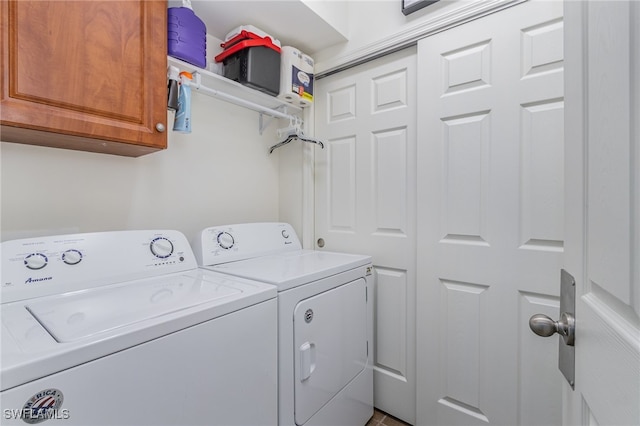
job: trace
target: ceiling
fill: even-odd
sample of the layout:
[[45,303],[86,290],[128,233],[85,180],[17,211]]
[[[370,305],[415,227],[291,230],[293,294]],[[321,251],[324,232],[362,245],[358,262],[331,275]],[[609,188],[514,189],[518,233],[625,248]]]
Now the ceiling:
[[[191,0],[192,6],[195,13],[206,25],[208,34],[224,41],[226,34],[232,30],[242,25],[252,25],[264,31],[280,41],[282,45],[293,46],[305,53],[311,55],[315,52],[347,40],[343,34],[319,16],[300,0]],[[182,0],[168,0],[169,7],[182,7]]]

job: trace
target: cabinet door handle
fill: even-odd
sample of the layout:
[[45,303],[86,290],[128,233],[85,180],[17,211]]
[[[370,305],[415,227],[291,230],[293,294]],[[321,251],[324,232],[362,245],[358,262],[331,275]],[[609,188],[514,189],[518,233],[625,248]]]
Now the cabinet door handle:
[[157,123],[156,126],[155,125],[157,131],[161,133],[165,131],[166,129],[165,125],[162,123]]

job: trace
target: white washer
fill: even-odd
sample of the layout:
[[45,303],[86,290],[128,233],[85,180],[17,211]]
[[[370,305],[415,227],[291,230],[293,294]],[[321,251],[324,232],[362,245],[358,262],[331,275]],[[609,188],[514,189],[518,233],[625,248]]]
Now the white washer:
[[373,414],[373,270],[369,256],[308,250],[303,250],[292,226],[284,223],[255,223],[210,227],[198,233],[193,245],[199,264],[213,271],[265,282],[278,287],[279,404],[279,425],[364,426]]
[[55,236],[2,242],[2,271],[0,403],[3,425],[37,423],[51,419],[62,419],[63,425],[277,425],[277,292],[274,286],[199,269],[187,239],[179,231],[126,231]]

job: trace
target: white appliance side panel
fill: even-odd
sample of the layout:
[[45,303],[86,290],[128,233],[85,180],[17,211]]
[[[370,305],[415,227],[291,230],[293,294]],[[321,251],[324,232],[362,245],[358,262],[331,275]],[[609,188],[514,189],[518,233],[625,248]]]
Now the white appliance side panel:
[[361,372],[367,367],[368,344],[367,339],[367,297],[366,280],[358,279],[347,284],[303,300],[298,303],[294,311],[295,420],[298,425],[302,425]]
[[63,401],[56,414],[64,426],[125,425],[277,425],[277,300],[272,299],[253,306],[200,324],[166,336],[0,393],[0,404],[3,425],[25,425],[24,421],[16,416],[30,398],[43,390],[56,389],[63,393]]

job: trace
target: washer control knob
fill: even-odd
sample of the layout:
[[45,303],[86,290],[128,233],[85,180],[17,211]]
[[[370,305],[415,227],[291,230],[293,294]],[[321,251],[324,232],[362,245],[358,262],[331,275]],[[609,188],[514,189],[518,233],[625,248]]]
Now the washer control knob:
[[220,232],[217,236],[217,241],[219,246],[224,249],[226,250],[230,249],[234,246],[235,242],[234,238],[233,237],[230,233],[226,232]]
[[75,249],[71,249],[66,251],[62,254],[62,259],[65,264],[70,265],[75,265],[81,262],[83,256],[81,252]]
[[29,269],[34,270],[38,270],[43,268],[47,266],[48,260],[47,256],[41,253],[32,253],[25,257],[24,262],[25,266]]
[[281,233],[283,238],[288,239],[290,236],[287,230],[285,229],[283,229]]
[[173,254],[174,248],[173,243],[168,239],[164,237],[157,237],[151,241],[150,245],[150,249],[154,256],[162,259],[167,258]]

